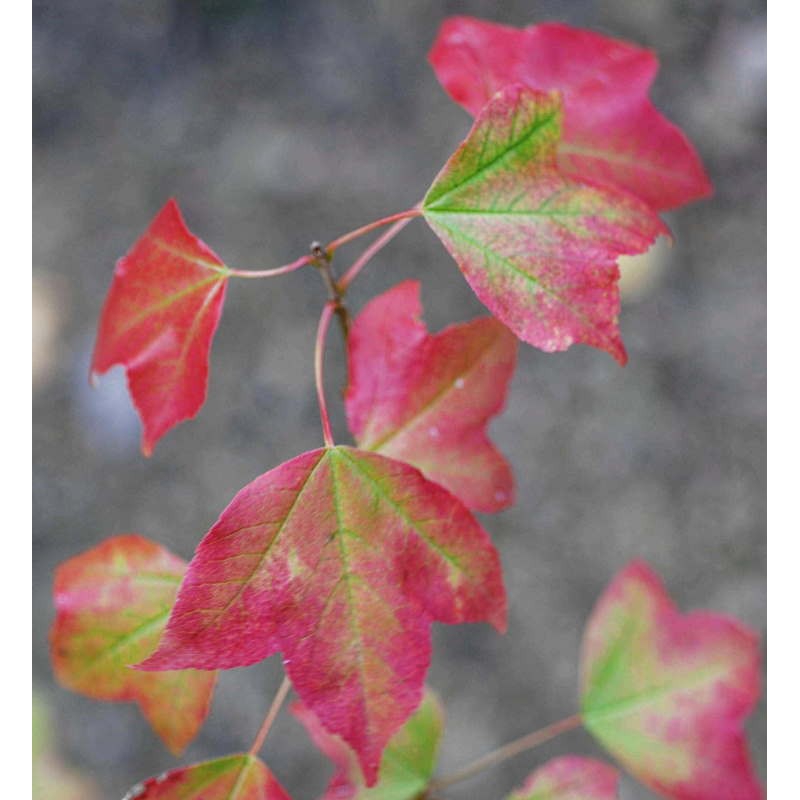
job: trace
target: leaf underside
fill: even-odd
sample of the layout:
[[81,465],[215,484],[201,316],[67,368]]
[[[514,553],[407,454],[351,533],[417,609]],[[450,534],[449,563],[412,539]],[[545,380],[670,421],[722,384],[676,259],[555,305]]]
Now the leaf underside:
[[142,449],[149,456],[157,441],[173,426],[196,415],[206,399],[211,344],[223,307],[229,270],[211,250],[188,230],[176,202],[170,199],[127,255],[117,262],[113,280],[102,311],[91,367],[93,375],[100,375],[119,363],[125,367],[130,393],[143,425]]
[[419,707],[389,741],[383,753],[377,782],[371,789],[365,786],[356,754],[341,738],[326,731],[312,712],[300,703],[293,704],[291,710],[304,726],[315,745],[335,764],[336,770],[321,800],[416,800],[429,784],[435,770],[444,721],[444,716],[439,700],[431,691],[427,690]]
[[51,632],[51,656],[56,677],[62,685],[94,699],[110,701],[136,701],[154,729],[175,754],[179,754],[198,732],[207,715],[216,677],[216,672],[187,671],[147,673],[129,669],[154,651],[165,626],[187,564],[157,544],[137,535],[124,535],[108,539],[96,547],[63,563],[55,573],[54,597],[57,614]]
[[436,335],[430,335],[422,319],[418,282],[406,281],[372,300],[354,321],[348,339],[349,386],[345,398],[348,424],[359,446],[417,466],[429,479],[444,486],[474,511],[495,512],[513,504],[513,478],[509,465],[489,439],[485,429],[491,417],[501,412],[515,364],[517,344],[515,338],[502,324],[489,317],[451,326]]
[[513,85],[496,94],[477,118],[469,134],[438,175],[423,201],[423,215],[460,267],[479,299],[520,338],[547,352],[564,350],[574,343],[584,343],[607,351],[622,364],[627,359],[618,328],[619,301],[617,257],[645,251],[666,228],[650,208],[633,196],[616,190],[584,183],[560,173],[555,159],[561,128],[560,97]]
[[747,751],[743,722],[759,696],[759,649],[756,635],[738,621],[719,614],[700,611],[681,616],[657,576],[644,562],[633,562],[616,577],[597,604],[587,626],[583,646],[581,690],[583,719],[586,728],[640,781],[655,791],[680,800],[756,800],[763,795]]
[[288,795],[268,768],[261,760],[249,753],[225,757],[187,767],[183,767],[149,779],[130,790],[123,800],[291,800]]
[[488,621],[502,631],[506,624],[506,602],[498,555],[482,527],[457,499],[408,465],[371,453],[340,446],[310,451],[266,473],[241,490],[197,548],[157,652],[139,666],[144,669],[227,668],[251,664],[281,650],[288,675],[302,700],[331,732],[339,735],[357,752],[369,786],[376,781],[383,747],[419,704],[430,657],[430,622]]
[[626,42],[558,23],[546,23],[518,29],[468,17],[457,17],[445,20],[428,57],[440,82],[454,100],[476,116],[497,91],[516,83],[541,91],[558,90],[564,95],[565,116],[563,140],[558,151],[559,168],[581,179],[613,185],[635,194],[656,210],[671,209],[710,195],[712,187],[696,151],[681,130],[662,115],[647,96],[658,69],[658,60],[651,51]]

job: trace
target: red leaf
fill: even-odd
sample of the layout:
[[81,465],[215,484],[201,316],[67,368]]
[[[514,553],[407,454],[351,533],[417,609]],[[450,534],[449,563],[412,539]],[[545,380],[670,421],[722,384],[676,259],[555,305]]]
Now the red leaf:
[[132,533],[111,538],[94,548],[63,563],[55,572],[54,597],[57,614],[51,633],[52,662],[57,679],[67,688],[99,700],[137,702],[146,718],[172,751],[178,755],[198,732],[207,715],[216,677],[214,672],[185,671],[150,674],[133,670],[129,667],[153,652],[165,625],[186,567],[185,562],[157,544]]
[[631,191],[657,209],[673,208],[709,195],[712,189],[697,153],[684,134],[655,108],[647,95],[659,65],[654,53],[632,44],[558,23],[548,23],[518,29],[467,17],[455,17],[444,21],[429,56],[437,77],[452,97],[475,116],[497,91],[516,82],[538,90],[557,90],[563,93],[565,108],[564,137],[558,153],[560,168],[579,177],[614,184]]
[[258,758],[250,754],[235,755],[176,769],[145,781],[129,791],[123,800],[290,800],[289,796],[265,764]]
[[375,782],[384,745],[419,704],[430,657],[430,621],[451,623],[487,620],[503,631],[506,621],[506,601],[498,555],[485,531],[458,500],[410,466],[378,455],[340,446],[307,452],[261,476],[240,491],[197,548],[157,652],[140,665],[143,669],[226,668],[249,665],[280,650],[296,692],[331,732],[341,735],[357,752],[369,785]]
[[548,352],[563,350],[578,342],[606,350],[623,365],[627,359],[618,328],[619,298],[617,257],[642,252],[666,229],[649,206],[629,194],[610,188],[600,188],[563,176],[556,167],[555,156],[560,134],[561,104],[557,94],[546,95],[515,84],[497,93],[481,112],[468,135],[437,176],[424,199],[421,211],[457,263],[480,300],[520,338]]
[[520,789],[512,793],[506,800],[615,800],[618,796],[618,772],[599,760],[576,756],[563,756],[551,760],[531,774]]
[[733,618],[699,610],[683,616],[677,610],[657,575],[643,562],[634,562],[616,576],[594,609],[585,632],[582,663],[582,710],[585,727],[640,781],[655,791],[678,800],[757,800],[763,795],[750,761],[742,722],[756,704],[759,693],[759,648],[756,634]]
[[353,323],[348,342],[350,384],[345,398],[348,423],[359,446],[417,466],[429,479],[441,484],[474,510],[492,512],[508,506],[513,502],[513,477],[506,461],[490,441],[485,429],[490,418],[501,411],[515,364],[516,338],[501,324],[490,317],[455,325],[431,336],[420,318],[419,282],[406,281],[371,301]]
[[222,311],[229,270],[211,250],[188,230],[175,201],[170,199],[128,254],[117,262],[112,284],[102,311],[92,363],[92,375],[102,374],[118,363],[124,365],[132,398],[143,424],[142,451],[149,456],[157,441],[173,426],[196,415],[206,398],[210,346]]

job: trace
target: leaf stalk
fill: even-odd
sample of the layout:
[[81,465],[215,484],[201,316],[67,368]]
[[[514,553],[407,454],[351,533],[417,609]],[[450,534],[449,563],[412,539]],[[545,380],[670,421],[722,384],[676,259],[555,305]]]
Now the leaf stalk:
[[283,680],[273,700],[265,718],[249,750],[250,755],[256,755],[261,749],[268,733],[278,714],[288,693],[291,688],[291,683],[288,677],[284,676]]
[[432,781],[429,786],[430,791],[435,792],[468,779],[521,753],[533,749],[563,733],[578,727],[582,724],[582,718],[580,714],[576,714],[525,735],[502,746],[476,759],[450,775],[443,778]]
[[323,369],[325,342],[331,319],[336,309],[336,302],[330,299],[323,308],[318,327],[315,346],[314,361],[315,381],[324,441],[326,448],[335,446],[325,397]]

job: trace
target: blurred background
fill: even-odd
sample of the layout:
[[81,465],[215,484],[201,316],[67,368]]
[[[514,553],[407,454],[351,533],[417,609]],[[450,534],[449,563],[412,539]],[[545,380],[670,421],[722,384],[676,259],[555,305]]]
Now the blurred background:
[[[707,607],[736,615],[763,632],[765,624],[766,174],[766,4],[752,0],[583,0],[530,2],[178,0],[34,0],[34,592],[33,596],[38,798],[120,798],[137,780],[184,763],[247,748],[282,677],[279,658],[223,674],[208,723],[179,763],[169,756],[132,705],[96,703],[55,686],[47,653],[53,569],[111,534],[134,531],[155,539],[186,558],[237,490],[263,471],[321,442],[311,366],[314,330],[325,289],[312,270],[269,281],[232,283],[213,349],[209,399],[198,418],[169,432],[149,461],[139,454],[139,427],[118,369],[90,390],[87,375],[97,318],[115,265],[170,195],[179,200],[192,230],[235,268],[273,267],[303,254],[312,239],[324,240],[415,203],[469,127],[469,118],[441,90],[425,58],[441,20],[452,13],[471,14],[515,25],[558,19],[652,47],[662,58],[655,103],[693,139],[715,184],[715,197],[667,216],[676,242],[628,269],[621,325],[631,362],[622,370],[606,354],[580,346],[552,356],[523,345],[506,413],[492,424],[492,436],[515,467],[519,500],[512,510],[483,520],[502,554],[511,609],[509,633],[502,638],[486,626],[435,627],[430,683],[443,697],[448,717],[441,772],[575,710],[579,642],[591,605],[616,571],[633,557],[644,557],[659,571],[682,608]],[[405,277],[421,280],[427,321],[433,330],[484,312],[446,252],[422,222],[415,222],[370,264],[350,292],[352,310]],[[270,735],[264,756],[294,798],[318,797],[331,771],[296,722],[284,713]],[[596,752],[588,736],[577,730],[447,793],[452,798],[501,798],[535,766],[558,752]],[[334,328],[327,370],[337,438],[348,441],[336,390],[344,376],[341,344]],[[765,768],[765,718],[761,707],[749,726],[761,775]],[[626,781],[623,798],[650,798],[643,788]],[[359,250],[342,251],[341,270]]]

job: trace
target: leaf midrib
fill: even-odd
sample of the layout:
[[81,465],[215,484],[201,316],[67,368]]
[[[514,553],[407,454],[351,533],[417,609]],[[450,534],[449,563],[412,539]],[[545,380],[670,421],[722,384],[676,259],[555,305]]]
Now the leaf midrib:
[[[510,143],[491,159],[487,162],[479,165],[478,169],[461,181],[448,189],[443,193],[429,200],[431,195],[435,190],[440,181],[436,181],[430,189],[423,202],[423,210],[437,210],[439,206],[446,203],[448,198],[471,184],[483,174],[525,144],[548,125],[560,117],[560,109],[555,109],[535,118],[529,130],[523,135]],[[514,112],[518,112],[519,104],[518,102]],[[490,125],[489,119],[484,123]]]
[[361,476],[363,480],[369,482],[382,500],[392,507],[394,511],[426,544],[460,572],[466,575],[471,579],[474,577],[470,571],[459,563],[457,559],[448,553],[421,529],[415,521],[408,516],[396,502],[392,499],[381,485],[364,468],[358,461],[347,453],[345,449],[339,447],[336,452],[346,459]]
[[728,667],[718,664],[693,673],[687,680],[651,687],[624,698],[607,703],[599,708],[588,711],[584,709],[582,716],[585,722],[589,724],[602,723],[630,715],[673,693],[681,692],[693,689],[700,685],[714,681],[728,672]]

